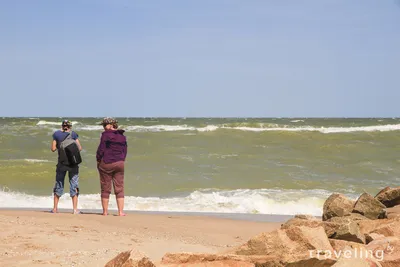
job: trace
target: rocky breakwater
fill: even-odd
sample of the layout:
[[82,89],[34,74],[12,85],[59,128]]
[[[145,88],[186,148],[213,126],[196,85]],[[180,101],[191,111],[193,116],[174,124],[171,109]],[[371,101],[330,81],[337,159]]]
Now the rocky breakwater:
[[[207,266],[212,267],[231,266],[296,267],[379,267],[400,267],[400,188],[393,188],[387,187],[380,191],[375,197],[367,193],[361,194],[357,200],[352,200],[341,194],[333,194],[324,202],[322,220],[309,215],[298,215],[281,225],[280,229],[259,234],[238,247],[217,254],[191,253],[166,253],[162,259],[160,266],[168,266],[172,267],[183,266]],[[146,256],[127,251],[118,255],[108,263],[105,267],[144,267],[155,266]]]

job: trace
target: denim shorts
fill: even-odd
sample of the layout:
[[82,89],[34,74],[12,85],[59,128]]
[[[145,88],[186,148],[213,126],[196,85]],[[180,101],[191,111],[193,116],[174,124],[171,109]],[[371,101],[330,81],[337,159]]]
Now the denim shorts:
[[[73,170],[68,172],[70,187],[70,195],[71,197],[78,196],[79,194],[79,175],[78,170]],[[63,193],[64,189],[65,176],[66,176],[67,171],[57,169],[56,172],[56,180],[55,185],[53,191],[57,196],[61,197]]]

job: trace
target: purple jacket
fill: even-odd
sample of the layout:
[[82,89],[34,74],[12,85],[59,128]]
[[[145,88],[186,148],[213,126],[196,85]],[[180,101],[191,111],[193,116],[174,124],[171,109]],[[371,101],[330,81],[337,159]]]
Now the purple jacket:
[[98,162],[102,160],[106,163],[111,163],[121,161],[125,161],[127,153],[127,144],[126,137],[122,134],[126,131],[122,130],[105,130],[102,134],[99,146],[98,147],[96,155],[96,158]]

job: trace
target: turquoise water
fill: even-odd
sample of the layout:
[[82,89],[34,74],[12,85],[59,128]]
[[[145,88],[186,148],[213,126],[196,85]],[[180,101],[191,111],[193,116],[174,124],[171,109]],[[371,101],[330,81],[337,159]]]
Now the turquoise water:
[[[117,118],[128,139],[128,155],[126,163],[125,188],[127,210],[218,212],[277,214],[311,213],[319,216],[324,199],[332,192],[340,192],[354,198],[365,190],[373,195],[384,186],[397,186],[400,181],[399,155],[400,149],[400,118],[372,118],[364,119],[254,118],[248,119],[226,118]],[[0,207],[50,207],[57,154],[50,151],[51,137],[63,118],[2,118],[0,122]],[[102,128],[96,125],[102,118],[67,118],[73,121],[73,129],[79,134],[83,149],[83,162],[80,168],[80,190],[82,194],[80,204],[82,208],[99,208],[99,184],[95,155]],[[70,201],[66,195],[60,204],[69,207]]]

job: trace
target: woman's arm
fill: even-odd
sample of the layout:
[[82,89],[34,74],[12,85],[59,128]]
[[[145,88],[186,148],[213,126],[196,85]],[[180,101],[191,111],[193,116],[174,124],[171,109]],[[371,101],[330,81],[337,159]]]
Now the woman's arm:
[[105,135],[102,135],[101,138],[100,143],[97,150],[96,155],[96,159],[98,163],[100,162],[104,155],[105,145],[106,147],[105,142],[106,140]]

